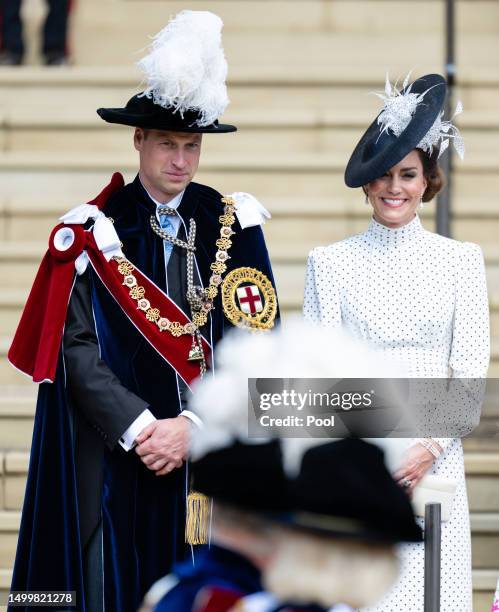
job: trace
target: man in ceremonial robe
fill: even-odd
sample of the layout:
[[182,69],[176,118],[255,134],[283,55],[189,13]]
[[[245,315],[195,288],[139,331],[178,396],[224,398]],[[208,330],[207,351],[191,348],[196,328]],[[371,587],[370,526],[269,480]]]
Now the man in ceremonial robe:
[[[134,127],[134,145],[139,153],[140,169],[134,181],[124,187],[118,174],[96,201],[95,225],[78,207],[62,218],[65,223],[83,224],[85,236],[92,231],[99,249],[98,223],[111,222],[121,244],[113,247],[121,254],[107,262],[123,271],[123,284],[133,307],[130,312],[95,265],[88,265],[89,253],[79,252],[54,380],[40,385],[26,494],[12,585],[12,590],[76,590],[77,609],[82,612],[128,612],[136,609],[148,588],[188,551],[185,540],[185,511],[190,482],[186,459],[191,430],[202,423],[184,407],[186,392],[192,381],[192,368],[209,377],[216,369],[211,350],[233,324],[270,328],[278,316],[271,269],[261,227],[266,210],[246,193],[239,209],[237,199],[226,199],[214,189],[192,182],[198,164],[203,134],[234,131],[235,127],[218,123],[218,114],[226,106],[225,83],[201,77],[198,90],[182,96],[182,83],[174,79],[186,71],[185,61],[210,63],[212,69],[225,62],[220,44],[221,20],[211,13],[183,11],[156,37],[151,53],[143,60],[146,64],[168,56],[168,72],[160,83],[150,76],[146,90],[130,99],[125,108],[98,109],[104,120]],[[149,296],[157,287],[168,296],[168,304],[184,323],[165,316]],[[160,353],[146,326],[151,326],[172,338],[171,354]],[[20,368],[19,347],[26,338],[26,320],[18,331],[9,357]],[[194,56],[186,60],[182,46],[191,38],[204,36],[205,46],[192,45]],[[66,247],[56,241],[65,228],[56,231],[47,257],[59,248],[60,259]],[[222,300],[223,284],[232,271],[236,279],[225,292],[235,300]],[[191,349],[180,342],[189,327],[193,328]],[[147,282],[141,286],[136,279],[139,270]],[[209,99],[213,105],[207,108],[196,101]],[[168,96],[167,85],[180,97]]]

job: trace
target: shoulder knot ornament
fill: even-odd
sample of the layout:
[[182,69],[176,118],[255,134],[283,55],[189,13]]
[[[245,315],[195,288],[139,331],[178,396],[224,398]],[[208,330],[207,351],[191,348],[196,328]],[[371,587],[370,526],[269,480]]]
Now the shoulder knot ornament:
[[265,223],[267,219],[271,218],[269,211],[251,194],[243,192],[236,192],[223,199],[231,199],[235,205],[235,212],[242,229],[261,225]]

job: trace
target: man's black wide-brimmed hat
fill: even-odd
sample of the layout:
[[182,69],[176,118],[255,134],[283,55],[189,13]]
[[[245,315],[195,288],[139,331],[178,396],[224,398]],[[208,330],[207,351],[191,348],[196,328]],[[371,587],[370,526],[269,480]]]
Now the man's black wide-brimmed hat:
[[97,112],[101,118],[108,122],[143,128],[170,131],[206,133],[222,133],[236,131],[237,127],[218,123],[229,102],[225,83],[228,69],[222,45],[221,35],[223,23],[220,17],[208,11],[182,10],[163,29],[154,36],[148,52],[137,64],[143,75],[144,91],[132,97],[124,108],[99,108]]
[[380,177],[417,147],[435,123],[444,106],[446,91],[446,80],[439,74],[428,74],[416,80],[401,91],[400,95],[411,94],[424,95],[416,105],[405,128],[397,135],[389,128],[384,131],[378,120],[381,114],[371,124],[355,148],[348,163],[345,173],[345,182],[348,187],[360,187]]
[[191,133],[225,133],[237,131],[237,127],[229,124],[222,124],[215,120],[211,125],[199,126],[200,114],[197,110],[188,110],[181,112],[171,107],[166,108],[157,104],[149,97],[138,93],[129,100],[124,108],[99,108],[97,112],[101,118],[108,122],[142,128]]
[[192,464],[193,482],[194,489],[227,504],[262,515],[270,520],[295,528],[319,534],[375,542],[394,543],[404,541],[421,542],[421,530],[416,524],[410,502],[406,494],[396,483],[386,468],[382,451],[378,447],[358,439],[350,438],[317,445],[307,450],[302,457],[300,471],[296,477],[287,475],[284,468],[280,442],[276,440],[262,444],[234,443],[230,446],[212,451]]

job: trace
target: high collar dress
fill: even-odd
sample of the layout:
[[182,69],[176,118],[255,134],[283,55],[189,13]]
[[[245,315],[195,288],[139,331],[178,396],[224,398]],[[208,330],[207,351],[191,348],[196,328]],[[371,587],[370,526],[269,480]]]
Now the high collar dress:
[[[476,244],[459,242],[425,231],[417,215],[410,223],[400,228],[388,228],[372,219],[366,231],[326,247],[312,249],[308,259],[303,312],[309,321],[330,326],[341,326],[357,338],[362,339],[382,355],[399,360],[413,378],[485,378],[489,362],[489,312],[483,254]],[[444,450],[429,472],[457,481],[457,488],[450,520],[442,524],[442,557],[441,612],[468,612],[472,611],[471,550],[468,503],[465,482],[463,453],[460,439],[436,438]],[[403,610],[418,612],[424,609],[424,544],[408,544],[401,547],[402,570],[398,583],[380,603],[368,611],[397,612]]]

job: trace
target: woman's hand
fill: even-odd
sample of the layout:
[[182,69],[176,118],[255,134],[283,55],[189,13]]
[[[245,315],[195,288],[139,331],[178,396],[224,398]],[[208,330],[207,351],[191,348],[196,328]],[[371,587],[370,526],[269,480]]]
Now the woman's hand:
[[395,472],[394,477],[400,486],[402,486],[409,496],[412,496],[415,487],[432,466],[435,460],[435,456],[421,444],[416,443],[407,450],[404,456],[401,468]]

